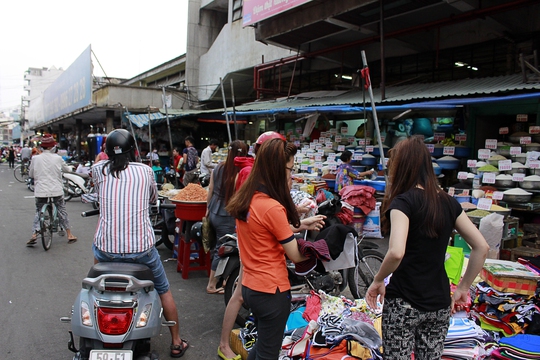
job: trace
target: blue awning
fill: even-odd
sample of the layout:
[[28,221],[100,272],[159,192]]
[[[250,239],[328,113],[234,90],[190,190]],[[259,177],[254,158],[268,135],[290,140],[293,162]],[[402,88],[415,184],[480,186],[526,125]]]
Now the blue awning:
[[135,125],[140,128],[148,125],[150,119],[152,125],[157,124],[165,120],[166,116],[158,112],[154,113],[146,114],[138,114],[124,113],[123,115],[127,118]]

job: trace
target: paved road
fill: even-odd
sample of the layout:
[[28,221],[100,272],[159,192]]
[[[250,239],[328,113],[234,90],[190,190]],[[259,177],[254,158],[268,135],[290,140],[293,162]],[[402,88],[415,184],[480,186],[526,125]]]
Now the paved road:
[[[73,232],[79,238],[75,244],[68,244],[65,237],[54,237],[51,250],[45,252],[39,243],[31,249],[24,245],[31,235],[31,225],[35,209],[33,194],[25,186],[14,179],[13,173],[6,164],[0,164],[0,270],[0,318],[3,322],[0,328],[1,348],[0,359],[72,359],[72,354],[67,348],[69,325],[59,322],[60,317],[70,315],[71,307],[80,287],[82,280],[93,263],[91,248],[97,217],[82,218],[79,213],[91,209],[90,204],[82,204],[79,199],[74,199],[66,204]],[[161,246],[159,250],[171,285],[171,289],[179,310],[181,336],[190,341],[192,347],[182,359],[215,359],[224,308],[223,295],[208,295],[205,290],[208,277],[204,271],[192,272],[187,280],[183,280],[180,273],[176,272],[176,260],[171,258],[172,252]],[[168,359],[170,336],[167,328],[163,328],[160,336],[152,340],[153,347],[163,359]],[[386,250],[387,240],[373,240],[381,245]]]

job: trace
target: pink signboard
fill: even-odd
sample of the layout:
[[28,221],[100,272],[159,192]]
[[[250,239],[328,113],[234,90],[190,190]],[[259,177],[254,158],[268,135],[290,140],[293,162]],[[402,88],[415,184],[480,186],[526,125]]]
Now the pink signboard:
[[247,26],[258,22],[283,12],[311,1],[313,0],[244,0],[243,5],[243,26]]

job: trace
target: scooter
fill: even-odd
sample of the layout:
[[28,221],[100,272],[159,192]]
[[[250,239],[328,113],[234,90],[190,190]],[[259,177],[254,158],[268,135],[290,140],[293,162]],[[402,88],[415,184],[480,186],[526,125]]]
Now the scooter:
[[[120,359],[124,360],[143,359],[158,359],[158,355],[151,351],[151,338],[160,335],[161,326],[174,326],[176,322],[165,320],[159,295],[154,288],[152,271],[145,265],[129,263],[110,262],[94,264],[88,273],[87,277],[83,279],[82,288],[78,295],[72,308],[71,317],[61,317],[62,322],[71,323],[70,338],[68,344],[68,349],[75,353],[73,360],[93,360]],[[98,209],[86,212],[82,212],[82,216],[98,215]],[[79,337],[79,347],[75,345],[75,336]]]
[[[71,200],[74,197],[80,197],[85,194],[89,194],[94,191],[94,187],[91,175],[84,174],[80,173],[70,172],[63,172],[63,179],[65,180],[64,189],[64,200],[67,201]],[[99,208],[97,202],[92,202],[93,208],[95,209]]]

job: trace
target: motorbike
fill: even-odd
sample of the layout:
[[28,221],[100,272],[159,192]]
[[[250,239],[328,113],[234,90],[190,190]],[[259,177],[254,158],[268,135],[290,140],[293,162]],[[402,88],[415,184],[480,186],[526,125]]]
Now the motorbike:
[[[71,200],[74,197],[80,197],[84,194],[88,194],[94,192],[94,187],[91,175],[81,173],[71,172],[63,172],[63,179],[65,180],[64,189],[64,200],[67,201]],[[93,202],[92,204],[95,210],[97,208],[97,203]]]
[[28,189],[32,192],[34,192],[34,179],[29,177],[26,180],[26,184]]
[[[130,263],[106,262],[93,265],[82,283],[82,288],[77,296],[71,311],[71,316],[61,318],[62,322],[72,324],[69,333],[68,349],[75,353],[73,360],[122,359],[126,360],[139,359],[158,359],[158,355],[151,351],[151,338],[159,336],[162,326],[174,326],[176,322],[165,320],[160,298],[154,287],[152,271],[145,265]],[[89,216],[98,214],[100,210],[92,210],[87,212],[83,212],[81,216]],[[79,337],[79,346],[75,346],[75,337]]]

